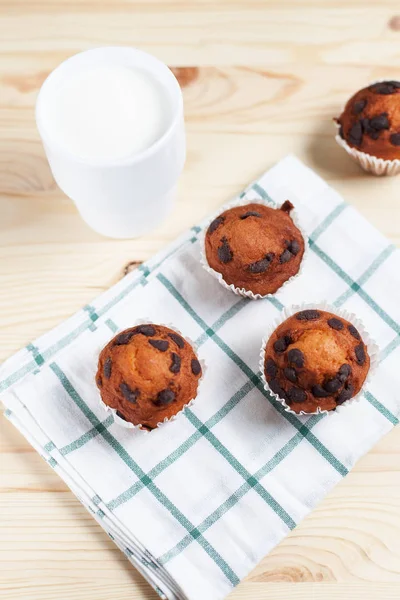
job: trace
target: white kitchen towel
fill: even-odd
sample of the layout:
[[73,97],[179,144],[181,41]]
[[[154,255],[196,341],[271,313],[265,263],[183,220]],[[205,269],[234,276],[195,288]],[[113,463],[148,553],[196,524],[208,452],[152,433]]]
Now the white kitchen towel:
[[[0,388],[7,415],[60,476],[164,599],[215,600],[223,598],[325,495],[379,439],[398,422],[400,403],[400,265],[399,252],[317,175],[290,155],[261,177],[240,196],[275,204],[290,198],[309,237],[310,251],[302,275],[271,299],[251,301],[228,292],[199,265],[199,227],[194,227],[164,253],[147,262],[66,322],[28,346],[4,364],[0,373]],[[357,314],[381,349],[380,364],[361,401],[329,415],[300,417],[287,413],[263,388],[258,369],[260,344],[265,331],[284,306],[324,300]],[[121,428],[101,407],[94,379],[99,351],[114,334],[139,319],[173,324],[195,342],[207,368],[196,402],[178,419],[150,433]]]

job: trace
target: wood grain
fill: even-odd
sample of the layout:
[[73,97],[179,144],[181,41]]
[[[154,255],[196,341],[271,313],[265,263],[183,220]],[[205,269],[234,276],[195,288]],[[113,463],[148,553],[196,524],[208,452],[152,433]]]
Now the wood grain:
[[[142,0],[0,0],[0,360],[7,357],[27,342],[51,328],[118,280],[125,270],[148,258],[187,228],[244,187],[249,181],[291,151],[322,175],[390,239],[400,245],[400,207],[397,178],[376,179],[361,172],[334,142],[332,117],[338,114],[347,96],[367,82],[382,78],[400,78],[400,9],[396,0],[386,0],[370,5],[363,0],[221,0],[216,4],[205,0]],[[137,240],[119,241],[104,239],[88,229],[69,200],[55,186],[34,124],[34,104],[40,84],[54,67],[73,52],[104,44],[132,44],[154,53],[174,68],[183,89],[188,140],[188,159],[180,184],[178,204],[166,222],[146,237]],[[356,600],[398,600],[400,594],[400,434],[398,428],[376,446],[297,529],[268,556],[231,595],[232,600],[340,600],[350,597]],[[5,600],[104,600],[153,599],[157,597],[48,466],[4,419],[0,419],[0,590]]]

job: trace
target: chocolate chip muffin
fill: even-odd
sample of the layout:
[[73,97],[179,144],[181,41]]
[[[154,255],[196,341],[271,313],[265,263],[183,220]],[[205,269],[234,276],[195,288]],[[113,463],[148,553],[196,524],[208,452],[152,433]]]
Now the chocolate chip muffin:
[[124,420],[149,430],[153,429],[166,418],[169,419],[178,412],[196,396],[199,381],[202,371],[201,366],[190,344],[174,331],[164,326],[151,324],[143,324],[120,332],[105,347],[100,354],[96,379],[103,403],[117,410],[117,415]]
[[303,310],[290,317],[277,328],[268,341],[265,351],[264,374],[271,390],[286,402],[294,412],[314,413],[319,409],[329,411],[358,394],[368,374],[370,363],[368,352],[359,332],[351,323],[336,315],[322,310]]
[[288,200],[278,210],[262,204],[252,203],[228,209],[212,221],[208,228],[205,238],[205,249],[206,259],[210,267],[222,275],[223,280],[229,285],[262,296],[275,293],[287,280],[298,273],[304,253],[304,238],[290,216],[293,205]]
[[386,81],[373,84],[359,91],[349,99],[343,112],[337,120],[339,127],[339,135],[352,147],[369,155],[387,160],[400,159],[400,81]]

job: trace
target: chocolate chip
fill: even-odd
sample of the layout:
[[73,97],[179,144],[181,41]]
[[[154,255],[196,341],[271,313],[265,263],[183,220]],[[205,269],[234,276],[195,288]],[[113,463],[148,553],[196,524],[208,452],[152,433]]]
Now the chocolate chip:
[[215,219],[212,222],[209,226],[208,229],[208,233],[211,234],[225,221],[225,217],[221,216],[220,216]]
[[374,140],[376,140],[378,139],[380,135],[380,131],[374,130],[373,130],[369,133],[369,137]]
[[304,361],[305,361],[303,353],[299,349],[295,348],[294,348],[290,350],[289,351],[287,355],[289,363],[301,368],[304,366]]
[[346,381],[350,375],[352,370],[350,365],[348,364],[343,364],[340,368],[338,372],[337,376],[340,380],[342,382]]
[[357,340],[361,340],[361,337],[357,329],[351,324],[348,325],[348,330],[353,337]]
[[125,345],[129,343],[132,338],[136,333],[136,331],[134,330],[128,330],[126,331],[121,333],[116,337],[114,341],[114,345],[118,346],[119,345]]
[[387,113],[382,113],[379,115],[375,116],[370,119],[370,126],[374,129],[378,131],[382,130],[389,129],[390,124],[387,115]]
[[233,258],[233,254],[231,249],[227,240],[225,237],[221,240],[222,244],[218,249],[218,257],[221,262],[225,264],[230,262]]
[[169,347],[169,342],[165,340],[161,340],[158,339],[154,340],[149,340],[149,344],[150,344],[155,348],[160,351],[163,352],[167,351]]
[[282,388],[278,380],[277,379],[273,379],[269,382],[269,386],[272,391],[276,394],[283,399],[286,399],[287,397],[285,392]]
[[192,359],[191,363],[191,367],[192,373],[196,376],[200,374],[201,372],[201,367],[200,362],[196,359]]
[[363,132],[369,134],[374,131],[372,127],[370,125],[370,119],[368,118],[364,118],[360,119],[360,122]]
[[334,318],[329,319],[327,322],[330,327],[335,330],[339,331],[343,329],[344,327],[343,323],[337,318],[334,317]]
[[100,376],[98,376],[96,380],[96,382],[98,386],[98,387],[102,387],[102,377]]
[[[393,89],[384,82],[379,82],[369,87],[370,90],[377,93],[384,93],[382,94],[389,93],[393,93]],[[388,92],[386,91],[389,90]]]
[[366,357],[364,345],[362,342],[356,346],[355,349],[355,353],[358,365],[362,365],[365,363]]
[[395,146],[400,146],[400,133],[393,133],[395,134],[391,134],[389,140],[390,138],[390,143]]
[[179,355],[173,352],[172,352],[171,356],[172,360],[169,370],[173,373],[179,373],[181,368],[181,359]]
[[259,217],[263,216],[259,213],[255,211],[249,211],[244,214],[240,216],[241,221],[242,220],[247,219],[247,218],[252,216],[255,217]]
[[288,367],[287,366],[284,370],[284,375],[286,379],[293,383],[296,383],[297,379],[297,374],[294,368]]
[[293,256],[291,252],[287,249],[283,251],[279,258],[280,263],[283,264],[289,261],[292,257]]
[[296,403],[300,403],[306,401],[307,399],[307,395],[305,391],[297,387],[291,387],[287,392],[288,398],[292,401]]
[[316,385],[312,387],[312,394],[317,398],[324,398],[329,396],[329,392],[328,392],[320,385]]
[[325,382],[323,386],[326,391],[330,394],[332,394],[339,390],[342,384],[342,383],[339,378],[334,378]]
[[272,253],[270,253],[263,259],[256,262],[250,264],[247,268],[248,271],[254,274],[257,274],[264,273],[269,267],[272,259],[268,258]]
[[175,333],[169,333],[168,336],[176,343],[179,348],[184,348],[185,343],[182,337]]
[[338,404],[342,404],[344,402],[348,400],[352,397],[354,388],[351,384],[349,384],[345,386],[345,387],[340,393],[336,399],[336,403]]
[[367,100],[365,99],[361,100],[360,100],[354,103],[353,108],[353,114],[357,115],[361,113],[364,109],[367,104]]
[[175,394],[172,390],[168,389],[164,389],[158,393],[157,398],[154,402],[157,406],[163,406],[167,405],[171,403],[175,400]]
[[289,335],[285,335],[280,338],[276,340],[273,346],[275,351],[275,352],[280,353],[285,352],[287,348],[291,343],[291,339]]
[[292,240],[288,246],[288,250],[295,256],[299,253],[300,249],[300,245],[297,240]]
[[307,310],[304,310],[297,313],[296,315],[296,319],[300,321],[306,320],[307,321],[319,319],[321,315],[319,311],[310,309]]
[[156,333],[156,332],[155,328],[151,325],[143,324],[144,325],[140,325],[135,328],[135,333],[142,334],[148,337],[153,337]]
[[127,421],[127,420],[121,412],[117,410],[116,413],[117,416],[122,419],[122,420]]
[[138,326],[133,329],[123,332],[117,336],[114,342],[114,345],[125,345],[129,343],[133,336],[140,334],[151,337],[151,336],[155,335],[156,331],[152,325],[148,325],[144,324]]
[[365,118],[361,119],[360,122],[364,133],[368,135],[371,139],[376,140],[378,139],[382,130],[389,128],[389,123],[387,119],[387,113],[381,113],[383,114],[370,118],[372,119]]
[[277,366],[275,362],[272,358],[268,358],[265,363],[265,372],[267,376],[273,378],[277,375],[278,371],[278,370]]
[[355,122],[352,126],[349,131],[349,140],[352,144],[357,145],[357,146],[361,144],[362,140],[363,132],[362,127],[360,122]]
[[373,85],[368,88],[378,94],[385,95],[389,95],[395,93],[396,89],[398,89],[400,86],[399,82],[395,81],[387,81],[383,82],[380,82]]
[[140,394],[140,392],[138,389],[132,390],[128,384],[124,382],[123,381],[120,385],[120,390],[122,394],[126,400],[132,403],[136,403],[138,398]]
[[109,357],[105,360],[103,370],[104,376],[108,379],[110,379],[111,375],[112,365],[112,359]]
[[294,205],[288,200],[286,200],[279,209],[287,213],[291,213],[290,212],[294,207]]
[[380,82],[371,86],[370,85],[370,90],[376,92],[376,93],[385,95],[394,93],[394,88],[386,83],[387,82]]

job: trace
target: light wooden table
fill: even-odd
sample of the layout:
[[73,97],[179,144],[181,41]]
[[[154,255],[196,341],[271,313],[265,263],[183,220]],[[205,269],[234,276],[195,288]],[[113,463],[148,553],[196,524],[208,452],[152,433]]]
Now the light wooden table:
[[[0,0],[0,359],[4,359],[32,339],[52,327],[118,280],[129,262],[144,260],[239,190],[277,160],[292,151],[324,177],[389,238],[400,244],[400,178],[380,180],[363,174],[334,143],[332,120],[349,94],[372,79],[400,77],[400,18],[394,18],[400,7],[394,0],[381,0],[370,7],[366,0],[221,0],[217,1],[153,0]],[[94,234],[79,218],[73,205],[54,185],[35,127],[33,106],[41,82],[56,65],[72,53],[102,44],[130,44],[150,51],[177,70],[184,93],[188,140],[188,158],[180,186],[179,202],[170,218],[158,229],[140,240],[112,241]],[[400,428],[381,441],[303,523],[257,567],[230,597],[235,599],[296,600],[382,600],[400,598]],[[156,599],[155,595],[59,479],[12,427],[1,417],[0,456],[0,589],[3,600],[109,600]]]

